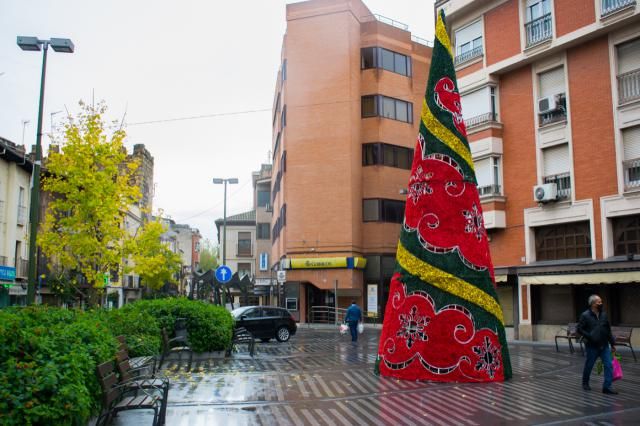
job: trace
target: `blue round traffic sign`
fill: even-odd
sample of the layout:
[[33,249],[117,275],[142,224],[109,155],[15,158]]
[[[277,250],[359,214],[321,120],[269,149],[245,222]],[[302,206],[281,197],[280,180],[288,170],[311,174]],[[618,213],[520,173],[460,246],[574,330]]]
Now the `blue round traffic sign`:
[[218,281],[222,283],[226,283],[230,281],[232,277],[232,272],[231,270],[228,266],[224,265],[220,265],[215,271],[215,276]]

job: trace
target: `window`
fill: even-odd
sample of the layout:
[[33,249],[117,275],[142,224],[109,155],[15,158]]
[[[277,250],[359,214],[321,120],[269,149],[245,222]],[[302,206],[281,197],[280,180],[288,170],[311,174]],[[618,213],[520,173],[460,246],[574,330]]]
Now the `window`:
[[296,298],[286,298],[286,309],[289,311],[297,311],[298,309],[298,299]]
[[265,207],[269,204],[270,196],[270,191],[266,190],[259,189],[257,192],[257,203],[258,207]]
[[411,76],[411,58],[405,55],[380,47],[369,47],[361,49],[361,69],[365,69],[380,68],[406,76]]
[[539,124],[540,126],[566,120],[566,104],[564,67],[560,67],[538,74],[538,102]]
[[286,114],[287,110],[286,105],[284,105],[282,110],[281,117],[281,126],[282,128],[286,127]]
[[379,222],[402,223],[404,218],[404,207],[405,203],[403,201],[384,199],[363,199],[363,222]]
[[273,115],[272,126],[275,126],[276,120],[280,111],[280,104],[281,96],[279,92],[277,98],[276,103],[274,109]]
[[263,253],[260,253],[259,262],[259,270],[262,271],[268,271],[269,269],[269,262],[268,260],[269,254],[265,252],[261,252]]
[[258,318],[262,317],[262,308],[253,308],[255,309],[250,309],[241,314],[241,317],[250,318]]
[[483,88],[470,93],[464,94],[461,99],[462,107],[462,111],[466,127],[471,128],[489,122],[497,120],[496,109],[495,88],[493,87],[487,86]]
[[482,28],[481,21],[477,21],[455,32],[456,55],[455,60],[456,65],[465,62],[482,55],[483,51],[482,44]]
[[369,95],[362,97],[361,104],[362,108],[361,115],[364,118],[379,116],[409,123],[412,123],[413,117],[413,107],[412,103],[397,99],[380,95]]
[[635,100],[640,99],[640,39],[637,39],[617,46],[618,74],[617,78],[618,84],[618,96],[619,104],[623,104]]
[[622,130],[622,134],[624,154],[623,167],[624,171],[625,189],[628,190],[640,187],[640,126],[636,126]]
[[251,232],[238,232],[238,253],[237,251],[238,256],[250,256],[252,255]]
[[552,260],[591,258],[591,239],[589,226],[589,222],[577,222],[571,223],[533,228],[535,232],[536,259],[539,261]]
[[552,30],[551,9],[550,0],[527,0],[526,7],[526,16],[527,22],[525,25],[527,47],[531,46],[551,38],[552,36]]
[[640,254],[640,215],[631,215],[612,219],[614,246],[614,255],[617,256]]
[[238,276],[241,280],[244,276],[251,276],[252,271],[251,267],[251,263],[238,263]]
[[543,149],[543,183],[557,183],[557,194],[559,198],[570,198],[571,192],[570,159],[568,145],[566,143]]
[[27,209],[25,203],[25,187],[19,187],[18,201],[17,224],[20,225],[25,225],[27,218]]
[[384,143],[371,143],[363,145],[363,166],[376,165],[382,165],[410,170],[412,166],[413,157],[414,153],[413,149]]
[[285,204],[280,208],[280,213],[273,227],[271,238],[273,243],[278,239],[281,231],[284,226],[286,226],[286,204]]
[[486,196],[501,195],[501,188],[499,178],[499,157],[489,157],[474,162],[474,166],[479,194],[481,197]]
[[284,59],[282,65],[282,81],[285,81],[287,78],[287,61],[288,60]]
[[269,239],[270,237],[270,224],[268,223],[258,223],[257,226],[257,239]]
[[533,303],[531,304],[532,308],[533,324],[564,324],[575,321],[575,315],[572,308],[574,301],[572,285],[558,285],[554,286],[540,285],[531,286]]

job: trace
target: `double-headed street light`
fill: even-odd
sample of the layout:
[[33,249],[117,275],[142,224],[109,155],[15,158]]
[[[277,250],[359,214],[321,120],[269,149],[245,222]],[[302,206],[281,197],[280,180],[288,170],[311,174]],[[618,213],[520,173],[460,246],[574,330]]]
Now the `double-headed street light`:
[[41,40],[36,37],[31,37],[17,36],[17,45],[23,50],[28,51],[43,51],[43,55],[39,104],[35,158],[33,164],[30,203],[29,259],[27,298],[27,304],[33,304],[35,300],[36,270],[36,265],[37,261],[36,256],[36,237],[39,224],[39,203],[40,181],[40,173],[42,158],[42,123],[45,83],[47,52],[50,45],[55,52],[70,53],[74,53],[74,44],[70,39],[58,38],[52,38],[49,40]]
[[[227,179],[219,178],[213,178],[213,184],[224,184],[224,191],[223,214],[223,253],[222,264],[226,266],[226,244],[227,246],[226,235],[227,227],[226,223],[227,189],[227,184],[238,184],[238,178],[225,178]],[[223,299],[223,306],[224,304],[225,294],[223,289],[222,293]]]

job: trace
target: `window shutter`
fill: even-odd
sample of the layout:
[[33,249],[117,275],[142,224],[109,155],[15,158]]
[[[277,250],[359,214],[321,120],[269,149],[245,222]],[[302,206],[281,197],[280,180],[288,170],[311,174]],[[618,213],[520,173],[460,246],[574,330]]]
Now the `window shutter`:
[[556,94],[565,93],[565,87],[564,68],[560,67],[555,69],[539,74],[539,92],[540,98],[548,97],[556,95]]
[[549,148],[543,149],[544,171],[544,176],[549,176],[570,172],[570,166],[568,144],[563,144]]
[[618,59],[618,74],[623,74],[631,71],[640,69],[640,38],[635,40],[622,44],[617,47]]
[[635,159],[640,158],[640,126],[635,126],[622,131],[623,136],[624,156],[624,160],[626,161]]
[[465,27],[455,32],[455,37],[456,53],[460,55],[460,46],[469,42],[477,38],[482,36],[482,32],[481,21],[477,21],[472,24]]
[[466,94],[462,98],[462,112],[465,120],[487,113],[491,112],[489,93],[489,87],[485,87],[485,88]]
[[474,162],[474,166],[476,177],[478,183],[478,187],[484,187],[492,185],[492,181],[491,158],[487,158]]

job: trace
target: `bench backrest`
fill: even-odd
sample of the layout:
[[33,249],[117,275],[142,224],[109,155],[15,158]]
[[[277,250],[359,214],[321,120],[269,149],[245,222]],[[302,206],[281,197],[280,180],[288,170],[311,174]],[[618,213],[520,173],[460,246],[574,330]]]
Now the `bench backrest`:
[[104,407],[110,407],[115,400],[119,398],[120,392],[116,387],[118,382],[118,378],[115,373],[113,363],[110,361],[97,365],[97,373],[103,393],[103,401]]
[[631,339],[631,335],[633,330],[633,328],[627,327],[612,327],[611,330],[614,337],[617,342],[624,342],[629,343]]
[[567,336],[570,337],[578,337],[579,333],[578,332],[578,323],[569,323],[567,327]]

